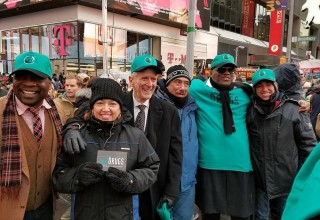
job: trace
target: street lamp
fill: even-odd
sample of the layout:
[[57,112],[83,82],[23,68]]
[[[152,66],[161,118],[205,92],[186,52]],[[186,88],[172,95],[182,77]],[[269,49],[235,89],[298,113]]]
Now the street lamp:
[[235,49],[235,64],[238,65],[238,52],[239,48],[242,49],[246,48],[243,46],[237,46]]
[[107,64],[108,58],[108,50],[107,33],[107,0],[102,0],[102,34],[103,52],[103,73],[107,74],[108,72],[108,68]]

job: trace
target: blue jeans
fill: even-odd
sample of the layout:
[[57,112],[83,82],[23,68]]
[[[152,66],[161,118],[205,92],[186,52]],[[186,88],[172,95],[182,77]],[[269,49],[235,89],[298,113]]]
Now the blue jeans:
[[269,199],[267,194],[264,190],[257,189],[256,194],[256,203],[255,220],[269,220],[269,210],[270,212],[270,217],[275,220],[279,219],[280,220],[287,200],[287,196],[278,197],[273,199]]
[[132,199],[133,201],[133,218],[134,220],[138,220],[140,219],[139,212],[139,196],[137,195],[133,195]]
[[75,199],[75,193],[71,194],[71,199],[70,210],[71,208],[70,215],[70,219],[73,220],[74,220],[74,213]]
[[189,190],[182,192],[180,192],[174,203],[173,210],[173,219],[176,220],[191,220],[194,212],[195,196],[195,185],[193,185]]

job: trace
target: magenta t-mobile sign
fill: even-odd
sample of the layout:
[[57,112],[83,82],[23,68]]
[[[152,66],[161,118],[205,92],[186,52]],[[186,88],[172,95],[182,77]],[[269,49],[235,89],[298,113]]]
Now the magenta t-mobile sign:
[[67,56],[70,54],[66,51],[66,47],[71,45],[72,41],[70,38],[71,34],[71,29],[70,25],[66,24],[67,25],[63,25],[55,26],[54,29],[54,37],[56,38],[53,45],[59,47],[58,54],[60,56]]

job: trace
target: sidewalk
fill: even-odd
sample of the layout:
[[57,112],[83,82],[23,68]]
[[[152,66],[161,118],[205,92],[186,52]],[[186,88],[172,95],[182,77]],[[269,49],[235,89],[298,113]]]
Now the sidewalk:
[[59,198],[56,202],[56,208],[55,213],[54,220],[60,220],[61,218],[61,217],[69,207],[70,200],[67,200],[68,194],[59,194]]

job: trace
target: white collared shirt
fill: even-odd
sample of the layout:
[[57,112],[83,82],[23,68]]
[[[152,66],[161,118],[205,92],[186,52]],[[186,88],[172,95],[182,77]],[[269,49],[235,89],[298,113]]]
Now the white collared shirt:
[[[33,114],[29,111],[27,110],[31,107],[24,104],[15,96],[15,98],[17,110],[18,115],[21,115],[25,121],[27,125],[33,134]],[[45,109],[49,109],[52,108],[48,102],[44,99],[43,102],[42,106],[39,112],[39,114],[42,124],[42,131],[44,134],[45,122]]]

